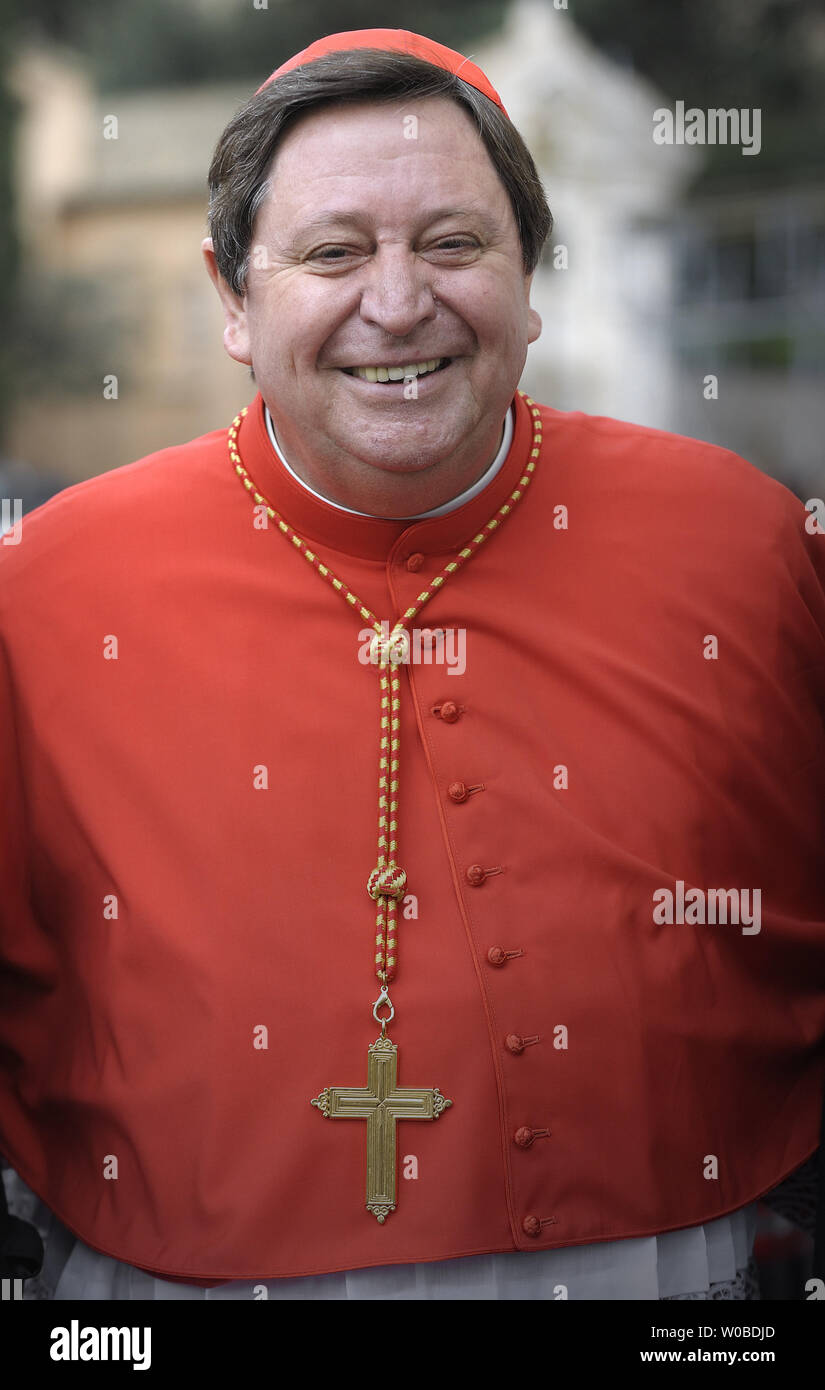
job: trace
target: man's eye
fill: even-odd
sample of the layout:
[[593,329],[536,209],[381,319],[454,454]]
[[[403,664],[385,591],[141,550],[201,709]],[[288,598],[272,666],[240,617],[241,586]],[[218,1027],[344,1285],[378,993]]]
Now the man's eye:
[[474,238],[456,236],[442,239],[436,244],[438,249],[463,249],[474,248],[478,245]]
[[338,260],[346,257],[352,253],[350,249],[342,246],[330,246],[321,248],[312,254],[312,258],[328,261]]

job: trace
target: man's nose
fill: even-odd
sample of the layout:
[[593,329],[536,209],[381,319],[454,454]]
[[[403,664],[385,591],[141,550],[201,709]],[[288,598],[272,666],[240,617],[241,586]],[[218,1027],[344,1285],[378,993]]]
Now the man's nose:
[[376,325],[395,337],[404,337],[410,334],[421,321],[434,317],[436,312],[435,302],[430,283],[431,268],[408,249],[396,246],[384,247],[378,249],[369,266],[366,283],[362,291],[360,309],[362,319]]

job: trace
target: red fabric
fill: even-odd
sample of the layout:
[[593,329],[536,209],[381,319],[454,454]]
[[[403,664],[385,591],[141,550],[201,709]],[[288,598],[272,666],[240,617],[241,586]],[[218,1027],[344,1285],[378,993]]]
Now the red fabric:
[[[766,1192],[815,1150],[825,1067],[825,733],[825,548],[792,494],[730,453],[668,434],[542,406],[545,438],[536,476],[510,519],[421,615],[426,625],[467,629],[466,673],[433,664],[403,668],[400,851],[419,918],[399,921],[399,971],[392,990],[400,1085],[437,1085],[454,1103],[435,1124],[399,1124],[398,1208],[382,1227],[364,1211],[365,1124],[325,1119],[309,1101],[328,1084],[363,1085],[374,1025],[373,906],[365,887],[376,856],[378,675],[357,661],[361,621],[275,530],[255,529],[253,504],[229,465],[224,429],[73,487],[24,519],[20,545],[0,545],[0,1148],[27,1183],[92,1248],[169,1277],[249,1280],[641,1236],[714,1219]],[[481,495],[451,515],[411,524],[346,515],[311,496],[276,461],[257,398],[240,430],[241,455],[257,484],[380,617],[393,618],[497,508],[520,478],[532,437],[529,410],[518,396],[515,437],[503,469]],[[762,889],[762,928],[653,924],[653,892],[676,884]],[[513,1138],[522,1126],[552,1132],[525,1150]],[[503,870],[472,887],[465,874],[473,863]],[[516,1056],[505,1045],[510,1032],[540,1040]],[[448,796],[455,780],[480,789],[461,804]],[[431,713],[448,699],[462,712],[451,725]],[[252,787],[257,765],[268,766],[269,790]],[[702,656],[709,633],[718,636],[719,660]],[[108,894],[118,896],[118,920],[103,917]],[[409,1154],[418,1157],[417,1180],[401,1176]],[[118,1179],[103,1178],[107,1155],[118,1157]],[[267,1050],[252,1046],[257,1026],[269,1028]],[[102,656],[109,636],[118,637],[118,660]],[[718,1179],[704,1177],[708,1154],[718,1157]],[[496,967],[488,951],[515,952]]]
[[282,74],[331,52],[356,50],[360,48],[374,48],[405,53],[452,72],[498,105],[504,115],[508,114],[499,95],[480,68],[462,55],[427,37],[401,29],[365,29],[328,35],[316,41],[278,67],[257,91],[262,90]]

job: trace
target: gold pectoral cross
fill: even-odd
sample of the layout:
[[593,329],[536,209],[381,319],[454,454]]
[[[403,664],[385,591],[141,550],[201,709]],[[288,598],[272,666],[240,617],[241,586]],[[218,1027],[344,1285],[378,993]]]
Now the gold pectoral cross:
[[366,1087],[327,1087],[310,1103],[320,1109],[325,1118],[355,1118],[367,1120],[366,1207],[382,1224],[396,1205],[396,1121],[401,1120],[435,1120],[454,1102],[441,1095],[439,1088],[397,1087],[397,1047],[385,1036],[381,1036],[368,1049],[368,1083]]

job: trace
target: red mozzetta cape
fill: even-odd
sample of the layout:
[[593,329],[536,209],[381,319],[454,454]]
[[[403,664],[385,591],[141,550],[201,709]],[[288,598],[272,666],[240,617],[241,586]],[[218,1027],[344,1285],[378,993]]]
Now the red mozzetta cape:
[[[431,663],[403,668],[400,855],[419,914],[399,922],[399,973],[392,989],[400,1085],[438,1086],[454,1103],[435,1124],[399,1124],[398,1208],[382,1226],[364,1210],[365,1123],[328,1121],[309,1103],[326,1085],[365,1085],[367,1045],[374,1040],[373,907],[364,886],[376,859],[378,674],[358,661],[360,621],[271,524],[265,530],[230,463],[223,429],[69,489],[23,520],[20,543],[0,545],[1,843],[0,1147],[10,1163],[71,1229],[97,1250],[164,1275],[206,1281],[283,1276],[641,1236],[711,1220],[766,1192],[815,1150],[825,1071],[825,538],[805,532],[806,509],[784,488],[725,450],[625,423],[542,407],[545,437],[534,482],[500,530],[426,608],[421,625],[466,630],[466,672]],[[270,446],[258,396],[240,428],[240,453],[257,486],[379,616],[394,619],[516,487],[531,446],[531,410],[518,394],[514,441],[502,470],[479,496],[448,516],[410,524],[348,515],[314,498],[286,474]],[[761,928],[654,920],[658,892],[680,886],[760,891]],[[462,801],[454,783],[484,787]]]

